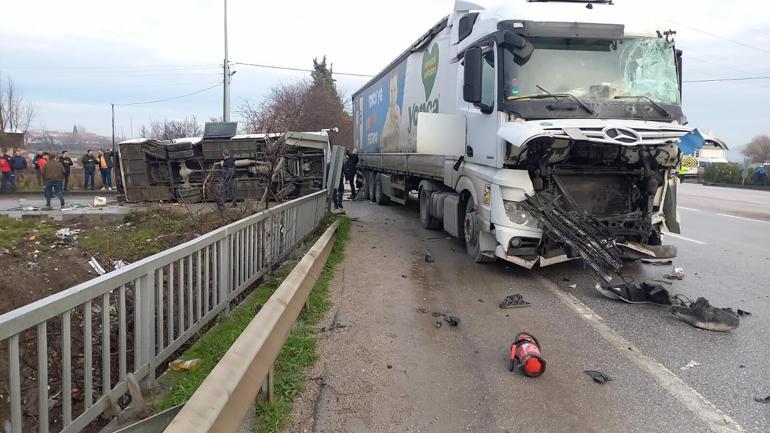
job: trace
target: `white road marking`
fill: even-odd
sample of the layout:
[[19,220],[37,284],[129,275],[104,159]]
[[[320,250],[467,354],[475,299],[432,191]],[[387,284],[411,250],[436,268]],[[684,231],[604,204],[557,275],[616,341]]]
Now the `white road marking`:
[[686,407],[694,415],[705,423],[709,428],[710,432],[728,433],[745,432],[742,426],[699,393],[661,363],[644,354],[627,340],[608,326],[603,319],[573,295],[563,291],[555,284],[544,277],[535,274],[535,278],[548,290],[585,320],[609,343],[626,356],[635,364],[655,379],[661,387]]
[[701,212],[701,210],[699,209],[692,208],[680,206],[677,206],[678,209],[680,209],[697,212]]
[[749,218],[732,215],[728,214],[719,213],[716,215],[732,218],[748,221],[753,222],[763,223],[766,224],[770,224],[770,221],[767,221]]
[[663,232],[664,236],[670,236],[679,239],[691,242],[702,245],[706,245],[708,243],[701,241],[697,240],[686,237],[676,234],[668,232]]

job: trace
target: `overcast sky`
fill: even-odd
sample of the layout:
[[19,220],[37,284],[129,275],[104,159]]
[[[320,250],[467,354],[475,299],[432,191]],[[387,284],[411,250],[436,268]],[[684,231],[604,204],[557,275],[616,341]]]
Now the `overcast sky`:
[[[143,0],[121,1],[89,0],[3,0],[0,34],[0,74],[10,74],[38,112],[32,127],[68,130],[76,123],[106,136],[110,131],[110,104],[140,102],[190,93],[221,82],[222,44],[222,0]],[[336,71],[375,74],[451,9],[452,0],[397,0],[377,1],[355,0],[229,0],[230,61],[309,68],[313,57],[327,55]],[[640,13],[670,18],[669,26],[677,30],[677,46],[685,50],[685,80],[770,76],[770,14],[764,0],[614,0],[618,3],[631,3],[640,8]],[[770,79],[751,81],[687,83],[684,88],[684,110],[691,124],[721,137],[734,147],[747,143],[753,135],[770,132]],[[201,121],[222,115],[221,86],[197,95],[159,104],[117,107],[118,134],[129,136],[137,132],[141,124],[157,118],[181,118],[195,113]],[[232,118],[238,119],[237,107],[245,101],[260,101],[270,86],[306,77],[304,73],[271,70],[235,65],[232,89]],[[366,82],[366,78],[338,76],[338,85],[350,94]]]

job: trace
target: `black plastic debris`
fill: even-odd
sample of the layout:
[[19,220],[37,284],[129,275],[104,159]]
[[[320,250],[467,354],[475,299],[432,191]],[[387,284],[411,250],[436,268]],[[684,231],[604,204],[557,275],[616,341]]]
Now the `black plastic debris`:
[[752,313],[748,311],[740,309],[737,309],[737,314],[740,316],[750,316]]
[[422,307],[421,307],[417,309],[417,312],[420,313],[425,314],[423,313],[428,313],[428,310],[426,308]]
[[661,261],[653,260],[641,259],[640,262],[644,264],[647,264],[657,266],[664,266],[671,265],[673,264],[672,260],[665,260]]
[[505,309],[522,307],[526,307],[532,305],[528,302],[524,301],[522,295],[518,294],[513,294],[507,296],[499,305],[500,309]]
[[402,279],[403,278],[407,278],[407,275],[405,274],[401,274]]
[[728,308],[718,308],[711,305],[707,299],[700,297],[688,306],[682,305],[671,307],[671,313],[679,319],[697,328],[721,332],[733,330],[739,326],[739,319],[737,314]]
[[430,252],[427,252],[425,255],[424,259],[426,263],[433,263],[434,261],[434,260]]
[[769,396],[763,398],[757,397],[755,397],[755,401],[760,403],[769,404],[770,404],[770,395],[767,395]]
[[451,327],[455,327],[459,325],[460,321],[460,319],[456,317],[451,315],[447,315],[444,319]]
[[584,373],[588,374],[594,382],[601,384],[603,384],[609,381],[612,381],[612,378],[599,371],[593,370],[585,370]]
[[597,283],[596,287],[599,292],[610,299],[621,300],[625,302],[635,304],[644,303],[648,303],[660,305],[671,305],[671,300],[669,292],[660,285],[642,282],[640,285],[629,283],[605,286],[601,285],[601,283]]
[[434,312],[430,314],[434,317],[438,317],[445,316],[447,315],[444,313],[438,312]]
[[392,369],[393,365],[392,367],[392,364],[388,364],[386,365],[387,369]]

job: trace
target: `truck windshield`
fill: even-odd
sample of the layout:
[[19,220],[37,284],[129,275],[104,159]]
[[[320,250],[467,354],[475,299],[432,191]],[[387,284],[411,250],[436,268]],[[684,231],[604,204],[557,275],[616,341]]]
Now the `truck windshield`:
[[658,38],[635,38],[631,37],[615,40],[554,38],[550,37],[534,37],[529,39],[535,48],[529,60],[523,65],[516,64],[512,53],[504,49],[503,54],[504,81],[502,86],[504,102],[522,100],[547,93],[572,95],[585,102],[598,103],[611,101],[621,103],[647,103],[681,105],[674,49],[670,43]]

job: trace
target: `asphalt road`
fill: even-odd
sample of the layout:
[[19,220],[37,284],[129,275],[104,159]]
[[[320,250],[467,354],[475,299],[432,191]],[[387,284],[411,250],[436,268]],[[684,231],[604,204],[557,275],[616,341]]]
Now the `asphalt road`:
[[[488,266],[470,263],[460,243],[441,232],[421,229],[415,207],[379,206],[366,202],[347,203],[348,216],[356,217],[344,260],[331,287],[334,306],[319,343],[320,361],[309,376],[315,377],[295,408],[292,424],[285,431],[342,432],[699,432],[770,431],[770,406],[753,400],[770,394],[770,350],[766,330],[770,328],[770,205],[770,193],[685,185],[679,190],[683,233],[664,237],[680,249],[675,265],[685,268],[686,278],[666,288],[693,298],[704,296],[717,306],[741,308],[752,312],[733,333],[701,331],[673,318],[665,308],[624,304],[604,298],[593,289],[593,278],[577,261],[529,272],[501,261]],[[532,380],[507,370],[508,349],[517,332],[527,330],[538,337],[548,362],[546,374]],[[672,269],[629,262],[624,273],[638,281],[658,278]],[[497,305],[506,295],[520,292],[533,306],[503,311]],[[435,326],[431,312],[451,313],[461,318],[459,327]],[[594,384],[582,371],[598,369],[614,379],[606,385]],[[424,254],[428,249],[436,262],[425,263]],[[681,370],[691,360],[701,365]]]

